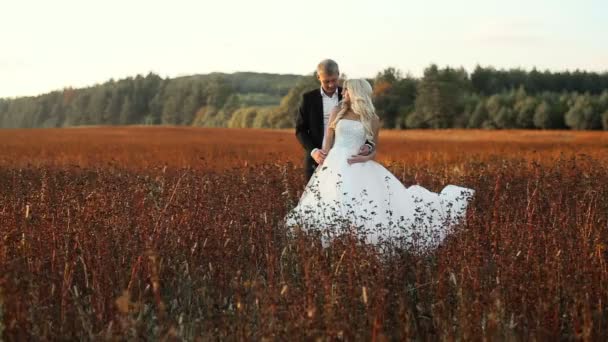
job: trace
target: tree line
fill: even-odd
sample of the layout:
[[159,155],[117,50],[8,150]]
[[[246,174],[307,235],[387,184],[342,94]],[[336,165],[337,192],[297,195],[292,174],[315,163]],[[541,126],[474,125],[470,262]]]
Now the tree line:
[[[161,78],[158,74],[150,73],[146,76],[140,75],[119,80],[112,80],[90,87],[75,89],[70,87],[39,96],[10,99],[0,99],[0,128],[66,127],[84,125],[129,125],[133,124],[150,125],[194,125],[216,127],[226,126],[236,111],[244,107],[254,110],[271,108],[279,105],[281,100],[304,76],[248,73],[223,74],[219,73],[173,78]],[[268,118],[258,125],[269,127],[278,120],[272,118]]]
[[423,77],[419,79],[402,75],[400,71],[390,67],[379,73],[374,80],[374,93],[376,108],[386,126],[397,128],[475,128],[498,129],[549,129],[608,130],[608,73],[571,72],[557,73],[532,71],[528,72],[517,69],[507,71],[490,68],[477,67],[470,76],[463,68],[440,68],[434,64],[425,69]]
[[[220,127],[288,128],[294,126],[294,117],[303,93],[319,86],[314,74],[304,76],[255,73],[216,73],[165,79],[156,74],[149,73],[79,89],[67,88],[38,96],[9,99],[0,99],[0,128],[66,127],[84,125],[183,125]],[[419,79],[393,68],[387,68],[368,80],[374,85],[374,103],[385,128],[420,128],[555,129],[608,130],[608,73],[596,73],[581,71],[568,72],[528,71],[517,69],[506,70],[477,66],[471,74],[462,68],[441,67],[430,65]]]

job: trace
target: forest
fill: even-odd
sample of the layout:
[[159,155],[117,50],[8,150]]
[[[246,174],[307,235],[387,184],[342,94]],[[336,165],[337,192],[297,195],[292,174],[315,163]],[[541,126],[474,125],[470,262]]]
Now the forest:
[[[290,75],[244,72],[230,74],[218,73],[171,78],[163,78],[154,73],[105,82],[84,88],[68,87],[37,96],[0,99],[0,128],[38,128],[101,125],[177,125],[207,127],[253,128],[289,128],[294,126],[294,118],[302,93],[319,86],[314,75]],[[442,67],[432,64],[418,78],[391,67],[385,69],[369,80],[374,87],[374,99],[377,112],[386,128],[404,129],[411,128],[546,129],[608,130],[608,72],[601,73],[576,70],[560,72],[514,69],[507,70],[478,66],[470,73],[463,68]]]

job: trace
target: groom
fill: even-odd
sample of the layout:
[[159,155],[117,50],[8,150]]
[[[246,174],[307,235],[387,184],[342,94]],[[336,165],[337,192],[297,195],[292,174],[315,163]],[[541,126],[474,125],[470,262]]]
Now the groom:
[[[325,59],[318,64],[316,75],[321,85],[321,89],[315,89],[304,94],[298,111],[296,117],[296,137],[306,151],[304,166],[307,183],[312,176],[316,167],[323,162],[327,153],[321,150],[324,139],[324,134],[326,129],[329,124],[329,117],[331,112],[339,103],[342,99],[342,88],[338,86],[339,73],[339,68],[337,63],[330,59]],[[359,151],[359,155],[368,155],[373,150],[373,144],[366,141],[366,144],[361,147]]]

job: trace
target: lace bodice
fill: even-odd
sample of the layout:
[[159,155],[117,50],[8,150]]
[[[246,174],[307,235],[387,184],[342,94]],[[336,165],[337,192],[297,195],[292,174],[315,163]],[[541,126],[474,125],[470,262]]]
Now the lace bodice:
[[347,119],[341,119],[337,124],[335,132],[335,137],[334,148],[339,147],[357,151],[365,142],[366,138],[365,130],[363,124],[359,121]]

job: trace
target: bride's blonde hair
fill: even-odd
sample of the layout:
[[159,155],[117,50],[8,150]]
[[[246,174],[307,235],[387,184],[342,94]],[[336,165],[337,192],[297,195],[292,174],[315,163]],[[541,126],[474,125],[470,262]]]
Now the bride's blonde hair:
[[368,81],[364,79],[353,79],[351,80],[346,80],[343,86],[348,92],[350,100],[350,103],[342,102],[341,107],[334,120],[330,124],[330,128],[335,129],[337,124],[350,108],[359,117],[365,129],[366,139],[372,143],[374,139],[372,127],[372,120],[379,117],[375,112],[375,108],[372,101],[372,87]]

